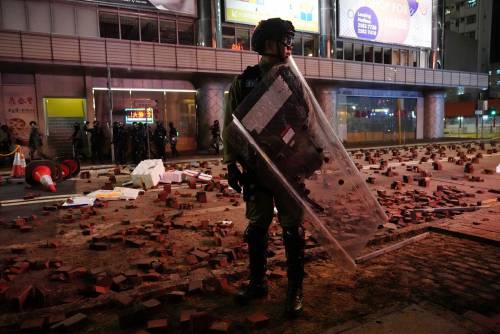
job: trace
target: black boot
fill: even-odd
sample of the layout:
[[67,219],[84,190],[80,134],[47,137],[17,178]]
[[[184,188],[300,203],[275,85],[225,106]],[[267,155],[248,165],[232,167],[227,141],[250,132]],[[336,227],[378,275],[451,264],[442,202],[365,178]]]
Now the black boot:
[[240,291],[234,296],[234,300],[237,304],[244,305],[248,304],[253,299],[262,298],[268,295],[267,283],[265,277],[267,266],[267,256],[268,234],[266,229],[250,224],[247,228],[244,234],[244,238],[248,245],[249,255],[250,284],[246,288]]
[[287,266],[288,286],[285,310],[286,315],[292,318],[296,317],[303,311],[303,298],[302,287],[304,275],[304,250],[305,246],[304,235],[304,229],[301,225],[295,227],[283,229],[283,236],[287,259]]

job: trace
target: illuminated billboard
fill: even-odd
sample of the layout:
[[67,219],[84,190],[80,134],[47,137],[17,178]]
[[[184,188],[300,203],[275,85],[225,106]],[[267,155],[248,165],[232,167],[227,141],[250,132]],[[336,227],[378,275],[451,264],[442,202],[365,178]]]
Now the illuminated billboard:
[[339,0],[338,7],[339,36],[344,37],[372,41],[381,43],[396,44],[419,47],[431,48],[432,35],[432,0]]
[[318,0],[226,0],[225,3],[225,20],[231,22],[253,25],[257,25],[259,21],[275,17],[279,17],[283,19],[291,20],[296,30],[315,33],[319,33],[319,17]]
[[196,16],[196,0],[84,0],[84,1],[104,4],[107,5],[113,5],[129,7],[137,8],[152,9],[156,9],[194,16]]
[[124,109],[125,113],[125,118],[126,124],[131,124],[135,122],[140,123],[149,124],[153,124],[154,122],[153,108],[151,107],[144,107],[140,108],[128,108]]

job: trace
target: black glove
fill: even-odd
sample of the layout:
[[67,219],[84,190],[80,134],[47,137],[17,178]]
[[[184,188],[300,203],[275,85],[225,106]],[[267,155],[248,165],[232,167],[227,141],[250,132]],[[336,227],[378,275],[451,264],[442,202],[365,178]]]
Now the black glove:
[[231,163],[227,165],[228,175],[228,183],[236,192],[241,193],[242,189],[243,181],[242,175],[243,176],[236,163]]

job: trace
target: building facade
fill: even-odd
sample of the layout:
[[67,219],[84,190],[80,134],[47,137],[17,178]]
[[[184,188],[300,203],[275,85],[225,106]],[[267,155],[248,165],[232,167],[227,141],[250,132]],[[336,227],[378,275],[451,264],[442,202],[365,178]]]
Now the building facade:
[[[56,154],[68,154],[72,123],[97,120],[109,125],[111,121],[173,122],[180,133],[178,148],[185,151],[205,150],[209,142],[209,127],[215,119],[222,120],[225,95],[232,80],[248,66],[258,63],[258,55],[251,50],[250,41],[256,18],[243,15],[248,8],[240,7],[242,2],[233,0],[139,1],[134,5],[122,0],[85,1],[55,0],[0,0],[1,11],[0,34],[0,123],[7,123],[20,142],[25,142],[30,120],[37,120],[45,136],[49,152]],[[293,50],[294,58],[341,139],[348,143],[371,141],[403,142],[417,139],[442,137],[444,125],[444,103],[447,90],[459,87],[471,92],[478,92],[488,87],[488,74],[441,69],[443,55],[442,20],[443,4],[439,1],[413,1],[388,0],[388,16],[394,8],[399,16],[393,20],[372,21],[366,30],[349,31],[354,21],[358,28],[363,24],[362,20],[374,20],[375,15],[352,9],[368,0],[321,0],[299,1],[288,0],[289,11],[297,9],[301,19]],[[421,30],[412,31],[404,19],[415,14],[428,16],[428,25],[424,24]],[[406,42],[411,38],[416,41],[414,46]],[[102,145],[109,148],[109,140]],[[428,33],[428,39],[420,41]]]

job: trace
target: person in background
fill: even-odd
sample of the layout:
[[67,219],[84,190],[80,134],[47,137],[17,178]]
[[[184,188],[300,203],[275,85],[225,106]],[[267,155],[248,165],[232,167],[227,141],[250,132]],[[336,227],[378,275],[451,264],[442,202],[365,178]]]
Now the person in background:
[[88,128],[86,123],[85,130],[91,134],[90,142],[91,146],[91,155],[92,163],[95,163],[97,161],[102,164],[102,147],[104,138],[104,134],[99,121],[93,121],[93,128]]
[[167,137],[167,131],[163,125],[161,121],[157,121],[156,125],[157,124],[153,134],[153,140],[155,145],[155,149],[158,156],[160,159],[165,160],[166,159],[165,144]]
[[169,122],[169,135],[170,147],[172,152],[172,156],[174,157],[179,155],[179,154],[176,148],[178,138],[178,134],[179,135],[177,130],[174,126],[173,122]]
[[73,150],[73,158],[75,159],[79,159],[83,157],[84,135],[80,125],[78,122],[75,122],[73,126],[73,133],[71,137]]
[[219,153],[219,147],[222,140],[221,137],[219,121],[215,120],[210,128],[211,136],[212,136],[211,145],[214,149],[216,154],[218,155]]
[[31,121],[29,124],[31,128],[29,139],[30,159],[31,160],[33,160],[37,158],[35,157],[42,158],[46,158],[46,157],[41,150],[43,143],[42,135],[39,130],[38,127],[37,123],[35,121]]
[[126,136],[124,127],[121,122],[115,121],[113,124],[113,142],[115,158],[115,162],[118,164],[126,164]]
[[[0,126],[0,154],[7,154],[11,153],[13,149],[12,144],[12,137],[10,131],[10,130],[6,124],[4,124]],[[6,163],[7,164],[11,164],[12,156],[0,156],[0,164]]]

